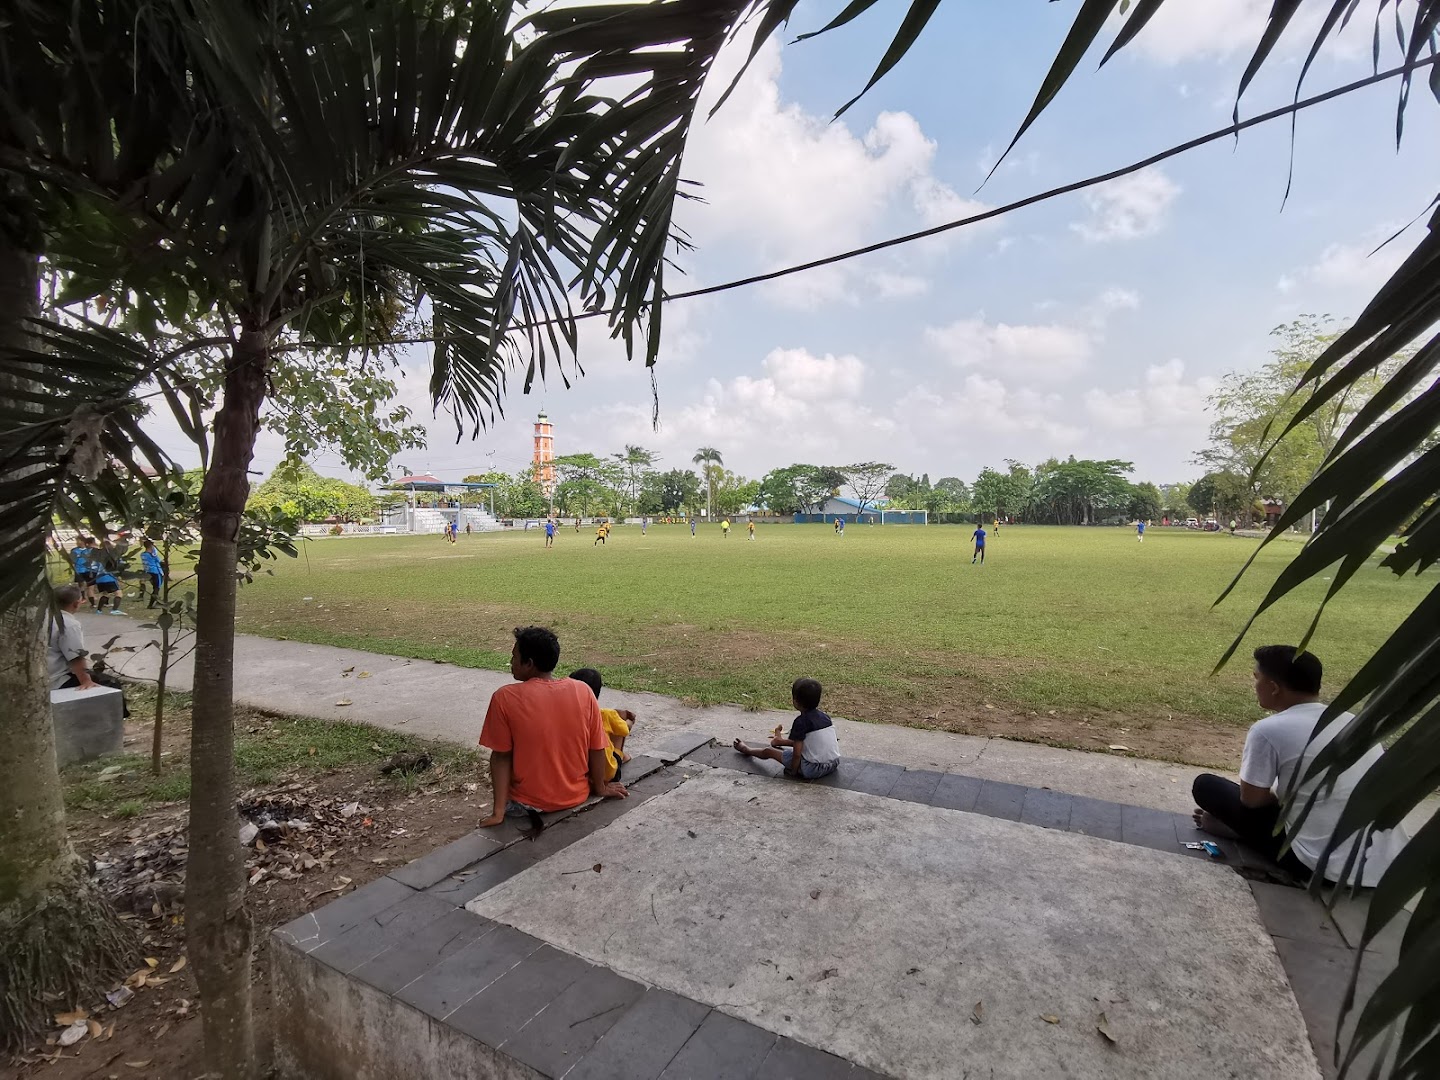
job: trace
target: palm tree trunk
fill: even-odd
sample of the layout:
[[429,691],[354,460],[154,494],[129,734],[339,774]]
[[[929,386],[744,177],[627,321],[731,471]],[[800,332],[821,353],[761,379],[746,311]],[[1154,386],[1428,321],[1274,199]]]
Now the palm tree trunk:
[[[55,753],[46,664],[48,601],[43,563],[32,567],[34,586],[20,602],[0,612],[0,732],[0,854],[0,1050],[17,1049],[26,1038],[48,1027],[51,999],[73,1006],[130,965],[136,951],[132,936],[90,881],[67,839],[62,788]],[[38,315],[38,266],[36,254],[11,244],[0,231],[0,348],[29,346],[29,334],[23,320]],[[0,394],[8,395],[29,383],[23,376],[0,376]],[[43,515],[29,525],[44,534],[50,523]]]
[[253,930],[244,902],[246,880],[243,850],[238,840],[234,767],[233,665],[237,580],[237,539],[249,488],[248,475],[267,383],[268,342],[259,331],[244,331],[231,357],[222,406],[216,417],[213,455],[200,494],[201,545],[197,571],[196,630],[192,715],[190,826],[186,892],[186,915],[190,953],[201,995],[205,1065],[211,1074],[231,1080],[249,1080],[255,1069],[250,983]]

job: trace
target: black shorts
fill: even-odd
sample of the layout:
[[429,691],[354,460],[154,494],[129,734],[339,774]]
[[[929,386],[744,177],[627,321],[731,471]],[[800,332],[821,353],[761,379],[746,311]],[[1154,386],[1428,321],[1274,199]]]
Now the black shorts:
[[92,571],[78,572],[75,574],[74,583],[78,586],[84,588],[95,584],[96,573]]
[[110,580],[111,581],[95,582],[98,591],[103,594],[120,593],[120,587],[118,581]]
[[158,593],[161,589],[162,585],[162,578],[160,574],[151,573],[147,573],[146,576],[153,590]]

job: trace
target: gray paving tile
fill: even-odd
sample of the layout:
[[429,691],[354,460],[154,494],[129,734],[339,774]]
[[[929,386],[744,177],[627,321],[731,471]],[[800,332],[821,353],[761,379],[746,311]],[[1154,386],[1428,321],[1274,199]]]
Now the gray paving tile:
[[447,1023],[458,1030],[493,1047],[500,1047],[583,975],[594,969],[592,965],[572,955],[543,944],[448,1016]]
[[278,929],[275,936],[306,952],[312,952],[331,939],[340,935],[376,913],[389,907],[414,894],[414,890],[387,876],[378,879],[353,892],[307,914]]
[[396,998],[438,1019],[444,1018],[490,985],[543,946],[542,942],[505,925],[498,925],[474,942],[448,956],[398,992]]
[[776,1036],[753,1025],[718,1012],[712,1011],[661,1074],[660,1080],[749,1080],[755,1076],[776,1040]]
[[[1356,953],[1348,949],[1277,937],[1275,944],[1299,1006],[1323,1073],[1328,1078],[1335,1076],[1334,1055],[1336,1027]],[[1349,1034],[1361,1009],[1393,965],[1393,958],[1363,953],[1354,1006],[1344,1030],[1345,1035]],[[1380,1049],[1372,1044],[1360,1055],[1351,1076],[1368,1076]]]
[[906,770],[902,766],[879,762],[873,762],[862,770],[844,785],[851,790],[879,796],[887,796]]
[[458,840],[432,851],[392,872],[389,876],[414,889],[425,889],[451,874],[463,869],[501,850],[503,844],[489,831],[476,830]]
[[776,779],[781,778],[784,770],[781,763],[767,759],[758,759],[745,756],[729,748],[729,757],[716,760],[717,764],[728,769]]
[[890,790],[889,797],[894,799],[922,804],[929,804],[944,774],[936,770],[907,769]]
[[465,870],[444,879],[427,889],[426,894],[446,901],[456,906],[463,906],[476,897],[519,873],[543,859],[547,853],[536,849],[536,842],[526,841],[506,848]]
[[[1275,937],[1321,945],[1352,949],[1359,946],[1370,901],[1370,890],[1363,890],[1356,894],[1345,892],[1333,899],[1333,908],[1327,912],[1326,906],[1332,899],[1328,888],[1322,898],[1304,889],[1251,880],[1250,886],[1266,928]],[[1404,912],[1382,930],[1370,947],[1370,951],[1387,956],[1397,956],[1410,913]]]
[[384,992],[393,994],[419,977],[448,957],[492,930],[496,924],[490,920],[460,908],[449,907],[448,912],[421,929],[396,942],[383,952],[353,970],[351,975]]
[[710,1012],[708,1006],[657,988],[651,988],[629,1009],[624,1013],[594,1047],[573,1069],[564,1075],[564,1080],[656,1080]]
[[848,1076],[847,1080],[887,1080],[887,1078],[881,1075],[859,1065],[854,1065],[852,1071]]
[[941,779],[930,801],[930,805],[943,808],[967,811],[973,810],[983,782],[980,778],[956,773],[947,773]]
[[666,762],[658,757],[636,755],[623,765],[623,782],[627,785],[634,784],[665,767]]
[[583,973],[519,1031],[501,1044],[503,1052],[547,1075],[564,1076],[645,992],[645,987],[604,968],[593,967]]
[[724,744],[713,745],[708,742],[685,755],[686,759],[700,764],[713,765],[722,764],[732,758],[738,757],[732,747]]
[[1155,809],[1125,805],[1122,809],[1122,841],[1129,844],[1175,853],[1183,852],[1172,813]]
[[1064,829],[1068,824],[1071,811],[1072,796],[1066,793],[1042,788],[1030,788],[1024,796],[1019,820],[1024,823],[1051,829]]
[[313,951],[310,955],[338,971],[348,972],[378,955],[397,942],[454,910],[453,905],[421,893],[412,893],[397,904],[371,915],[346,932],[331,939]]
[[1030,789],[1022,786],[986,779],[982,784],[973,807],[973,812],[992,817],[1010,820],[1019,820],[1025,796]]
[[852,1076],[852,1066],[849,1061],[802,1044],[786,1037],[781,1037],[776,1041],[756,1075],[754,1080],[840,1080]]
[[674,762],[689,755],[699,748],[708,744],[711,740],[711,736],[690,731],[681,731],[662,740],[651,752],[665,762]]
[[1070,815],[1066,828],[1070,831],[1115,841],[1122,841],[1122,804],[1077,795],[1072,797]]

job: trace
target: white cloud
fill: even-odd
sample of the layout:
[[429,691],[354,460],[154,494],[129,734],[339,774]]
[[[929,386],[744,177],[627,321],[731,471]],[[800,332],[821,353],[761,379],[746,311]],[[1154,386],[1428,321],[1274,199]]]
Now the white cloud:
[[1272,5],[1271,0],[1193,0],[1164,4],[1137,36],[1131,47],[1161,63],[1170,64],[1197,58],[1225,59],[1242,50],[1253,49],[1261,34]]
[[[1013,324],[987,321],[982,314],[924,330],[925,341],[932,349],[960,368],[978,367],[1014,379],[1064,379],[1086,369],[1113,313],[1139,308],[1141,296],[1133,290],[1110,285],[1088,304],[1069,307],[1069,318],[1031,324]],[[1043,301],[1035,305],[1037,311],[1056,312],[1067,307],[1054,301]]]
[[[709,379],[699,397],[665,417],[659,434],[649,432],[649,415],[627,408],[625,418],[608,420],[604,426],[616,434],[632,429],[662,450],[678,452],[687,446],[707,444],[744,452],[767,463],[761,471],[795,460],[838,460],[862,447],[878,453],[893,437],[897,426],[892,418],[872,408],[862,395],[866,374],[865,364],[855,355],[815,354],[804,348],[774,348],[763,358],[758,375],[741,374],[725,381]],[[737,466],[743,467],[743,461],[737,454]]]
[[[936,146],[908,112],[882,112],[868,131],[857,135],[846,123],[815,115],[782,98],[778,82],[781,66],[779,45],[767,42],[720,112],[694,130],[684,161],[684,177],[699,182],[702,202],[683,203],[676,217],[705,252],[739,251],[746,262],[769,268],[831,254],[872,240],[888,231],[935,225],[974,213],[984,205],[959,195],[932,172]],[[886,280],[859,261],[822,268],[768,285],[765,296],[787,306],[811,309],[830,303],[915,294],[913,286],[894,291],[895,266]],[[723,51],[700,105],[704,114],[732,77],[745,49],[732,47]],[[900,267],[913,272],[914,251]]]
[[[1226,61],[1249,57],[1262,37],[1274,0],[1179,0],[1163,4],[1128,48],[1159,64],[1170,65],[1196,60]],[[1303,5],[1290,21],[1277,46],[1273,57],[1288,59],[1309,50],[1323,21],[1318,5]],[[1333,37],[1322,53],[1351,58],[1369,54],[1369,23],[1358,18],[1350,28]],[[1115,16],[1109,25],[1117,32],[1123,20]],[[1181,95],[1185,97],[1186,84],[1181,84]],[[1138,9],[1132,3],[1130,13]]]
[[1187,383],[1183,361],[1172,359],[1162,364],[1148,366],[1141,386],[1113,392],[1095,388],[1084,394],[1084,410],[1098,424],[1111,429],[1164,431],[1168,434],[1190,429],[1202,434],[1207,429],[1208,419],[1205,414],[1208,399],[1218,386],[1216,379],[1205,375]]
[[870,282],[880,296],[887,299],[914,297],[928,292],[930,288],[929,280],[920,276],[881,271],[870,275]]
[[[962,426],[967,434],[977,432],[995,436],[1026,436],[1027,453],[1045,454],[1075,443],[1083,434],[1083,429],[1067,422],[1065,401],[1061,395],[1025,388],[1013,389],[997,378],[972,372],[954,389],[946,390],[924,385],[915,388],[897,402],[896,413],[939,434]],[[998,454],[984,451],[981,455],[990,465],[1007,455],[1003,445]]]
[[1028,376],[1068,377],[1085,368],[1093,352],[1092,336],[1084,329],[1056,324],[1020,325],[986,322],[982,317],[958,320],[943,327],[928,327],[924,333],[927,343],[956,365]]
[[1150,167],[1085,192],[1082,198],[1091,214],[1087,221],[1073,223],[1071,227],[1087,241],[1100,242],[1135,239],[1155,234],[1163,227],[1168,209],[1182,189],[1157,167]]
[[1324,249],[1314,264],[1281,276],[1277,284],[1282,293],[1295,293],[1306,287],[1359,292],[1376,290],[1396,269],[1409,251],[1402,239],[1375,251],[1376,243],[1344,244],[1331,244]]

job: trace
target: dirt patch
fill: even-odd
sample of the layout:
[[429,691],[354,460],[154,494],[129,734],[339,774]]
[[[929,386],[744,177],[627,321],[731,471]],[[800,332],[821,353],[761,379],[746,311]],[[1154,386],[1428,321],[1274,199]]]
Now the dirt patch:
[[947,704],[911,701],[898,694],[878,703],[875,696],[860,690],[837,689],[825,704],[835,715],[925,729],[1038,743],[1068,749],[1119,753],[1137,757],[1226,770],[1233,769],[1241,756],[1246,729],[1222,722],[1205,722],[1189,717],[1172,716],[1164,720],[1097,711],[1078,713],[1074,710],[1020,710],[1002,703],[973,702],[974,683],[968,680],[954,680],[959,684],[953,696],[936,695]]
[[[268,948],[271,930],[473,830],[489,803],[488,781],[468,770],[430,769],[401,784],[380,776],[372,763],[330,769],[322,776],[280,777],[275,784],[245,792],[241,800],[265,826],[247,850],[247,869],[255,883],[247,889],[246,905],[255,926],[254,1003],[259,1054],[268,1063],[272,1027]],[[85,1012],[86,1035],[69,1047],[60,1047],[61,1024],[11,1062],[15,1076],[78,1080],[103,1077],[185,1078],[201,1074],[198,992],[184,950],[183,868],[188,808],[184,802],[155,805],[128,819],[82,809],[69,813],[69,834],[78,852],[95,866],[100,879],[142,939],[142,953],[130,978],[113,988],[118,1007],[101,995],[84,1002],[54,1002],[55,1015]],[[165,742],[172,752],[184,751],[184,725]],[[148,725],[134,730],[132,739],[148,738]],[[153,870],[153,888],[135,888]],[[307,829],[282,822],[313,821]]]

